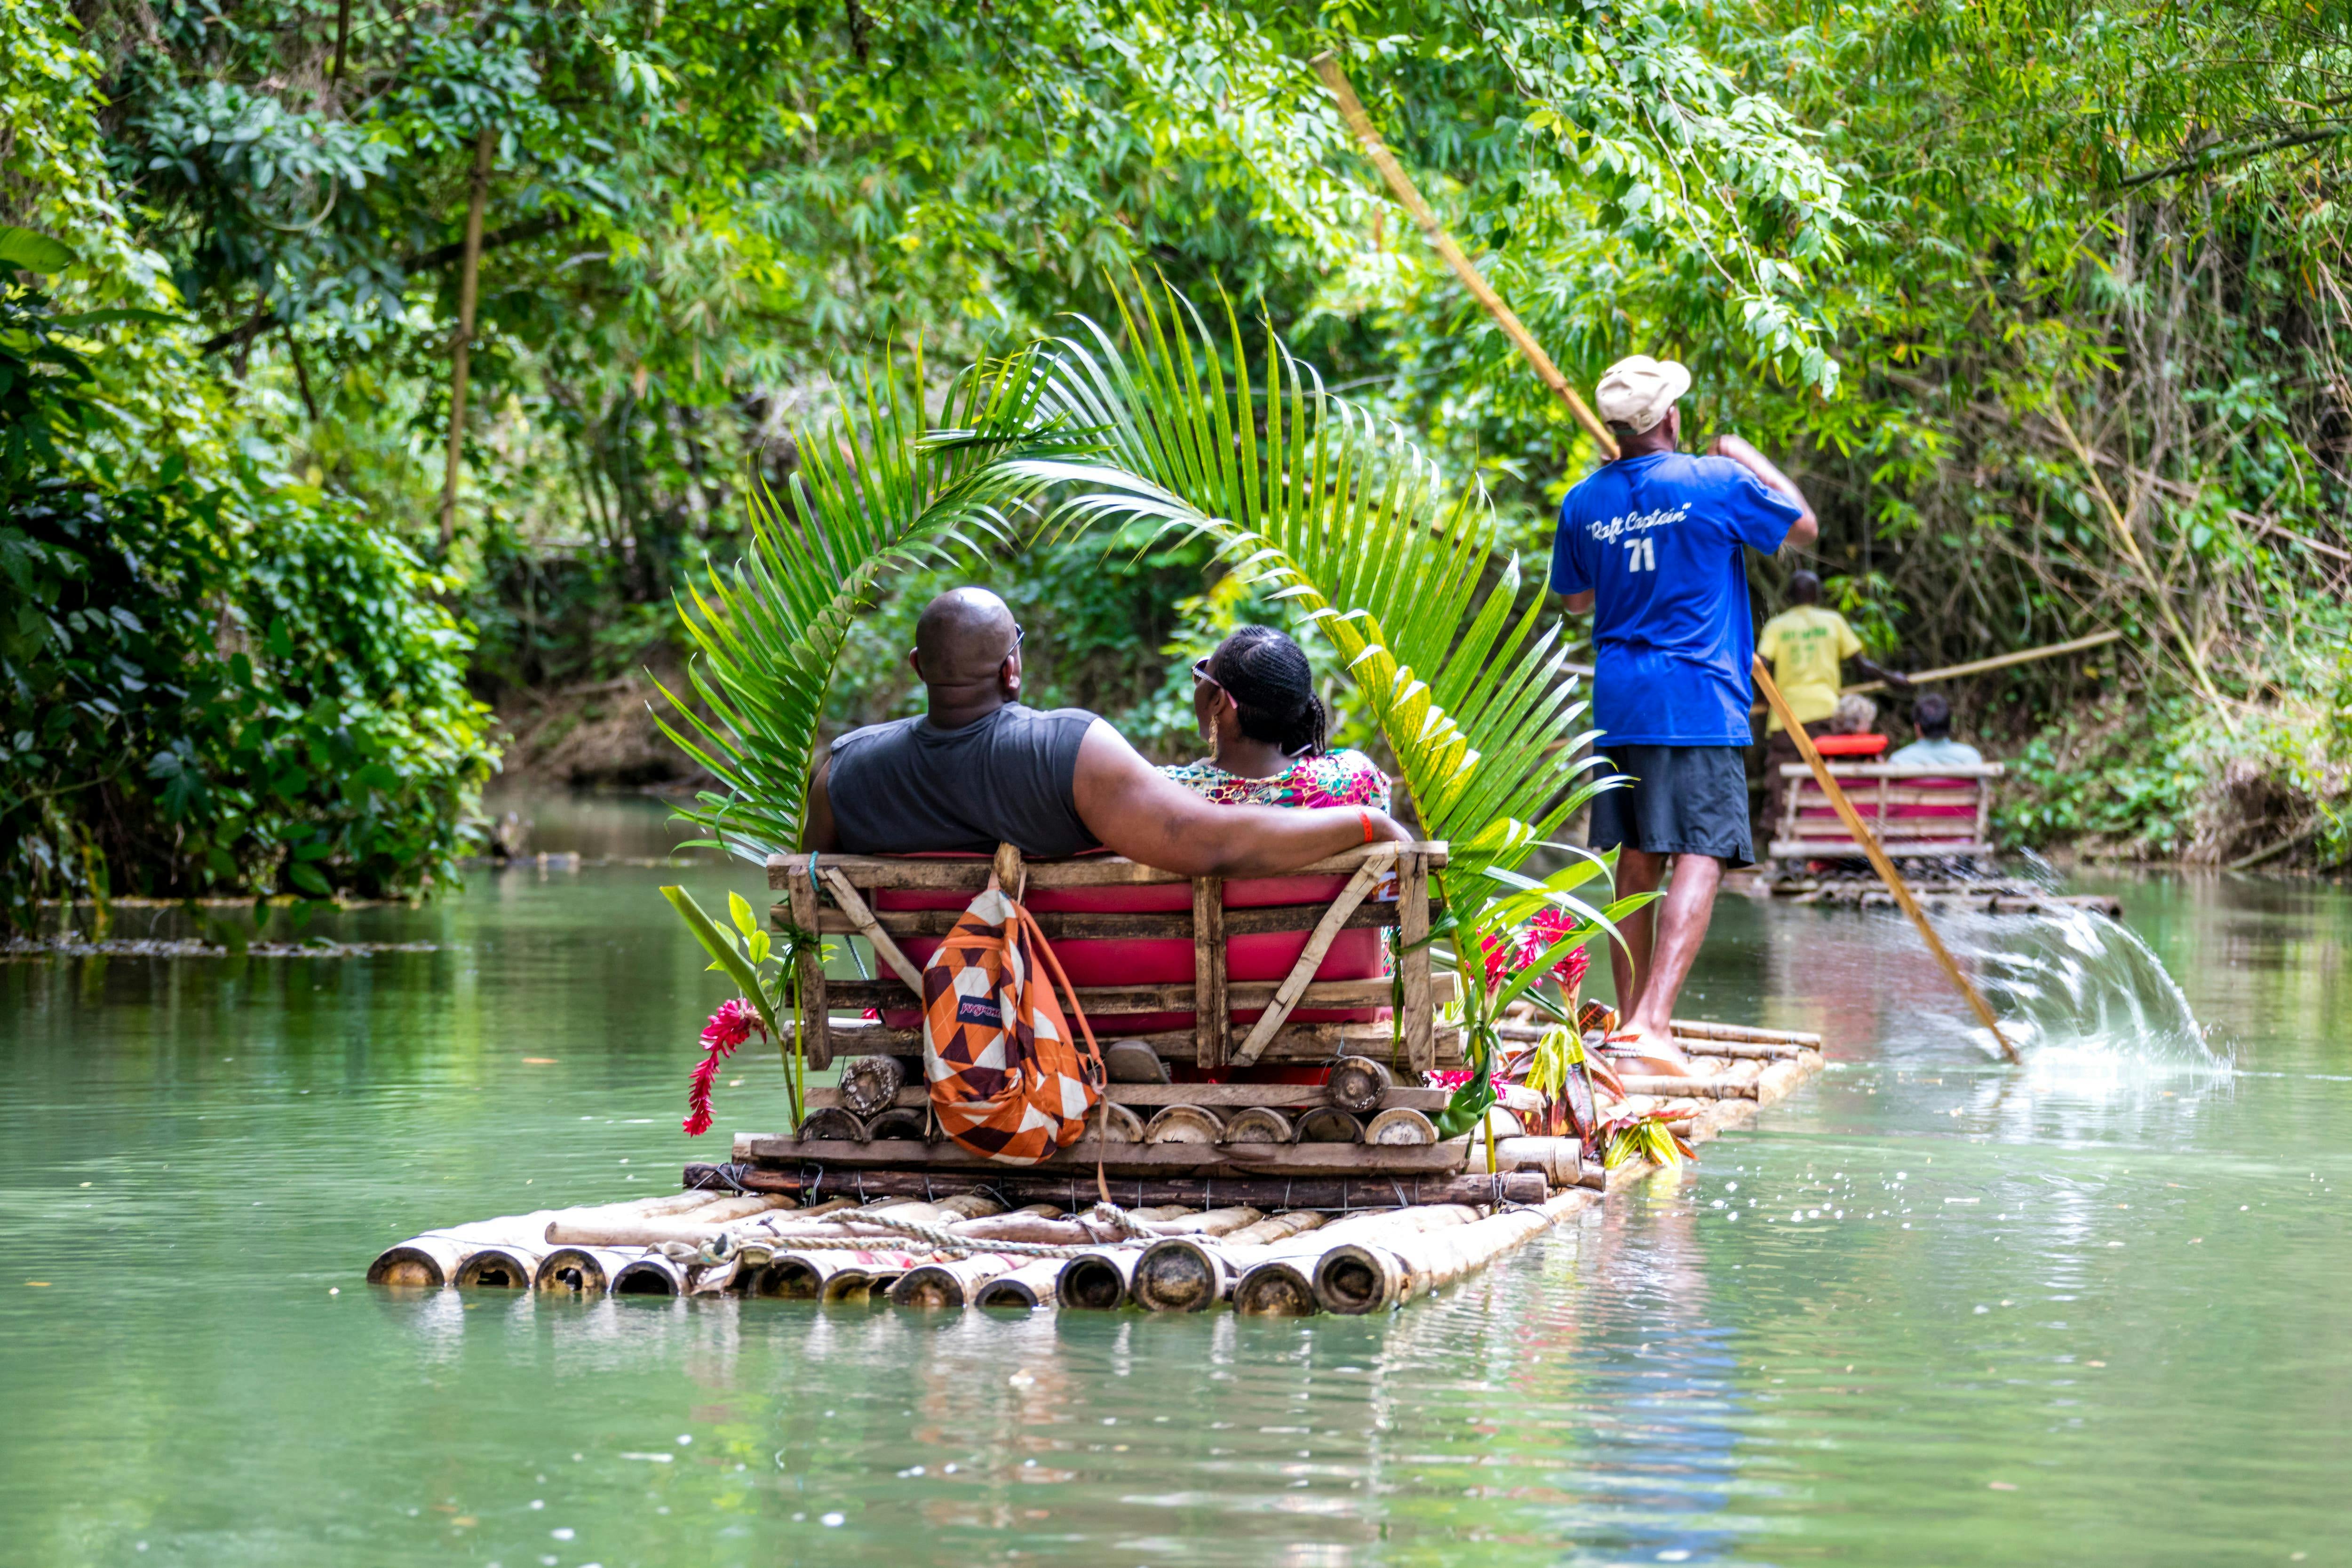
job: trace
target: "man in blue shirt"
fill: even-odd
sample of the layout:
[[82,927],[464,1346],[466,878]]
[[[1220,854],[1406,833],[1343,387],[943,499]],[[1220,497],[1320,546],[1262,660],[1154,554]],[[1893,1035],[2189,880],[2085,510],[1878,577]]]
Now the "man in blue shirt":
[[1753,860],[1743,752],[1750,745],[1752,631],[1744,551],[1810,545],[1819,533],[1815,514],[1792,481],[1741,438],[1719,435],[1702,457],[1681,453],[1678,400],[1691,384],[1684,366],[1637,354],[1610,368],[1596,388],[1596,405],[1618,438],[1621,455],[1572,489],[1562,504],[1550,580],[1571,614],[1594,613],[1594,717],[1607,757],[1632,783],[1594,798],[1589,838],[1592,848],[1620,850],[1615,887],[1620,895],[1656,889],[1672,864],[1668,896],[1622,923],[1625,945],[1611,947],[1623,1041],[1635,1070],[1685,1075],[1688,1062],[1671,1042],[1673,1005],[1704,938],[1723,871]]

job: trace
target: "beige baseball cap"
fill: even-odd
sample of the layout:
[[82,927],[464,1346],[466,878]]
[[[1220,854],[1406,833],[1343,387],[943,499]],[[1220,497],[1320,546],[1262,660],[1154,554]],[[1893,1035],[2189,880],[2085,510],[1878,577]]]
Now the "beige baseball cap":
[[1691,387],[1691,375],[1685,366],[1674,361],[1660,361],[1644,354],[1635,354],[1617,362],[1606,371],[1597,384],[1595,399],[1601,420],[1612,426],[1622,426],[1636,434],[1646,432],[1662,421],[1676,401]]

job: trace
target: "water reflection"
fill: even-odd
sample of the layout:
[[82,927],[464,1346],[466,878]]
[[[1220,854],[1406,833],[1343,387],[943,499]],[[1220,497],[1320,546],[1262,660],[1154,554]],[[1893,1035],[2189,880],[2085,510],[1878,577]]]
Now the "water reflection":
[[[864,1306],[373,1292],[356,1281],[374,1247],[425,1226],[563,1201],[640,1195],[697,1150],[676,1129],[693,1033],[715,984],[653,889],[673,871],[486,875],[447,904],[352,914],[352,934],[436,940],[441,951],[348,963],[41,964],[0,968],[11,1095],[0,1098],[0,1504],[12,1563],[667,1564],[1329,1564],[1850,1561],[2327,1561],[2352,1452],[2352,1249],[2337,1185],[2351,1175],[2350,900],[2313,890],[2155,881],[2123,889],[2146,952],[2011,921],[1951,925],[1955,944],[2041,1037],[2026,1070],[1994,1067],[1899,918],[1727,903],[1692,988],[1694,1013],[1827,1031],[1836,1068],[1748,1134],[1710,1145],[1697,1172],[1658,1177],[1492,1271],[1392,1317],[1296,1322],[993,1312],[926,1317]],[[720,1096],[728,1124],[757,1126],[776,1114],[771,1061]],[[688,871],[698,897],[759,892],[755,873]],[[2212,1019],[2234,1072],[2215,1071],[2185,1017]],[[668,832],[651,811],[597,828],[613,841]]]

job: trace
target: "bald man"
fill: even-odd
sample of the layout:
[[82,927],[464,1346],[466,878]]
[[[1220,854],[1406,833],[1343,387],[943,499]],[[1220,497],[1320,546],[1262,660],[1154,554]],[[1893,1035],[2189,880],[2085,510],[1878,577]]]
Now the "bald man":
[[1009,841],[1032,858],[1058,858],[1103,846],[1132,860],[1186,876],[1248,876],[1282,872],[1375,839],[1410,840],[1412,835],[1383,813],[1353,807],[1311,809],[1216,805],[1167,779],[1100,717],[1082,710],[1037,710],[1020,705],[1022,632],[1003,601],[986,590],[968,586],[944,593],[923,610],[908,661],[929,693],[927,715],[860,729],[835,740],[813,780],[803,848],[856,853],[988,852]]

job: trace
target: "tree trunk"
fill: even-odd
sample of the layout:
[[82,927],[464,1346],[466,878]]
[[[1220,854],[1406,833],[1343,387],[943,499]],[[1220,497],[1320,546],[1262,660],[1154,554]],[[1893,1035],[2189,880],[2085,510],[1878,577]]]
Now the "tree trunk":
[[459,321],[452,346],[452,400],[446,461],[439,520],[441,550],[446,553],[454,542],[457,493],[468,384],[470,345],[475,328],[478,275],[487,187],[496,135],[487,125],[478,133],[468,205],[460,280]]

